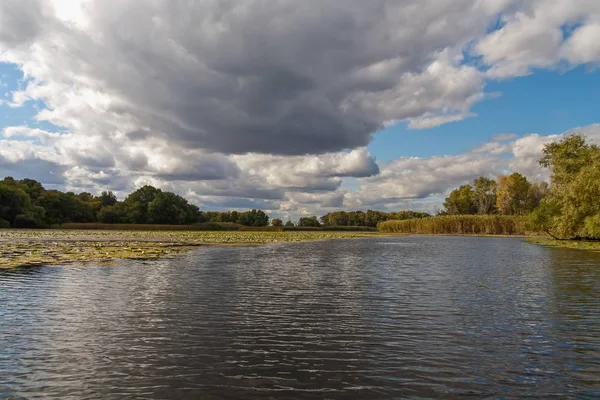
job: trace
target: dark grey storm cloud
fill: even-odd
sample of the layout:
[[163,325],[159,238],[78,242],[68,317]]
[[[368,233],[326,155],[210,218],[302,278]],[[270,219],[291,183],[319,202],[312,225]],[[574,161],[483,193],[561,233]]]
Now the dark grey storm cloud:
[[[428,117],[441,113],[463,113],[483,90],[483,79],[475,69],[464,69],[445,52],[456,49],[485,30],[488,18],[501,9],[497,1],[447,0],[394,1],[379,0],[231,1],[155,1],[121,0],[84,2],[81,21],[60,24],[27,17],[27,9],[20,6],[10,12],[31,25],[31,32],[22,33],[23,38],[37,35],[41,47],[53,44],[51,72],[53,81],[81,85],[108,95],[112,100],[103,112],[106,118],[127,116],[133,124],[129,139],[143,141],[150,137],[164,137],[178,145],[230,154],[253,152],[277,154],[323,153],[364,146],[369,143],[372,135],[388,121]],[[43,23],[61,27],[47,32],[40,29]],[[21,1],[5,0],[4,4],[18,5]],[[13,40],[4,34],[4,41]]]

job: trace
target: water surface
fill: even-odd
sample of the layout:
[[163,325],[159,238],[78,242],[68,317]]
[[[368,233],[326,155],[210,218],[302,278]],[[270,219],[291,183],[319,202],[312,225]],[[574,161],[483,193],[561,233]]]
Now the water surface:
[[126,261],[111,265],[41,267],[0,271],[0,398],[205,398],[451,398],[455,397],[600,398],[600,253],[548,248],[527,243],[520,239],[445,237],[402,237],[277,244],[260,247],[205,248],[175,259],[143,262]]

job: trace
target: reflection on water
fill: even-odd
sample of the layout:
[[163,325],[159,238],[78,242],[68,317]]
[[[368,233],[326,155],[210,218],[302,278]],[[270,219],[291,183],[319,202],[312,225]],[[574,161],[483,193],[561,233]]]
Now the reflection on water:
[[512,238],[404,237],[271,245],[262,247],[202,249],[172,261],[126,262],[116,266],[44,267],[0,272],[0,397],[121,398],[134,395],[141,398],[334,398],[451,397],[465,395],[477,397],[600,397],[600,254],[543,247]]

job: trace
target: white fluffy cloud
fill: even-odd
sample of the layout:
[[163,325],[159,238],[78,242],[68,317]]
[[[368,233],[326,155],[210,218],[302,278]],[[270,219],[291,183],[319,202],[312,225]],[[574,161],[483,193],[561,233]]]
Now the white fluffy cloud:
[[[73,190],[116,189],[120,194],[146,183],[183,193],[206,207],[260,206],[293,216],[333,208],[401,207],[407,204],[428,209],[449,189],[480,175],[492,175],[516,169],[540,180],[545,177],[535,163],[546,137],[529,135],[519,138],[504,133],[464,154],[423,158],[401,158],[380,166],[366,148],[376,131],[401,120],[413,129],[422,129],[477,116],[471,108],[493,94],[485,92],[487,79],[519,77],[539,68],[565,68],[584,64],[595,68],[600,60],[600,3],[596,0],[537,0],[419,0],[390,2],[383,0],[273,0],[172,2],[168,0],[107,2],[99,0],[5,0],[0,3],[0,61],[18,65],[25,77],[19,89],[11,93],[7,103],[16,109],[32,101],[42,105],[35,119],[57,126],[55,132],[26,126],[7,127],[0,138],[0,174],[32,177]],[[586,128],[594,137],[597,127]]]

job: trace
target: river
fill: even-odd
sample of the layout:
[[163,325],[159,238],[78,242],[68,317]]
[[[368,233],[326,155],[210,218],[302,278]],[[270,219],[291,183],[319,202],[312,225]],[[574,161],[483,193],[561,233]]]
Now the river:
[[543,247],[513,238],[441,237],[422,236],[276,244],[259,247],[205,247],[173,259],[149,261],[123,261],[108,265],[45,266],[0,271],[0,398],[193,398],[214,399],[289,398],[452,398],[457,397],[600,398],[600,253]]

